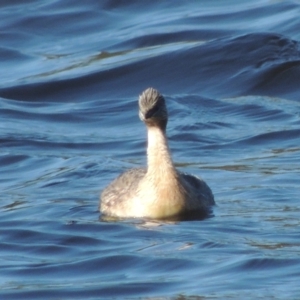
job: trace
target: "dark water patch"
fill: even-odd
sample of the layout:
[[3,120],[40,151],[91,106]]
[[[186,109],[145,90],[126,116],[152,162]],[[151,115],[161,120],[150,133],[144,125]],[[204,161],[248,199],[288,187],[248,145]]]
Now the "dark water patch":
[[22,62],[24,60],[28,59],[29,57],[25,55],[21,52],[17,51],[16,50],[2,47],[0,47],[0,54],[4,62],[8,60],[12,60],[16,61],[18,60]]
[[[44,149],[44,151],[50,150],[51,152],[56,149],[59,150],[66,148],[64,149],[72,149],[74,150],[83,148],[86,149],[93,149],[91,148],[99,149],[100,145],[96,143],[81,143],[63,142],[57,141],[59,142],[44,140],[46,139],[41,136],[40,138],[35,136],[33,137],[19,137],[0,139],[0,143],[5,147],[19,147],[17,146],[24,147],[26,144],[25,148],[35,150],[33,149],[38,149],[40,147]],[[62,139],[64,139],[63,136]]]
[[[292,139],[298,140],[300,131],[296,129],[294,130],[289,130],[277,132],[267,133],[254,137],[249,140],[248,140],[252,145],[260,142],[261,140],[264,144],[267,140],[269,145],[271,140],[273,140],[276,144],[278,139],[286,142],[288,140],[294,140]],[[293,147],[297,146],[295,145],[296,146],[291,146]]]
[[33,4],[37,2],[36,0],[32,0],[28,2],[25,5],[24,2],[21,0],[17,0],[13,2],[12,2],[8,0],[3,0],[5,1],[1,1],[1,7],[3,8],[8,7],[21,6],[22,8],[22,3],[25,8],[28,4]]
[[[258,86],[262,84],[262,80],[266,80],[266,73],[270,67],[266,66],[266,61],[270,61],[272,70],[276,65],[293,64],[293,68],[284,68],[285,78],[290,78],[288,92],[281,89],[279,95],[288,97],[297,90],[297,83],[294,79],[294,73],[297,68],[295,64],[299,57],[298,43],[281,36],[270,34],[250,34],[241,37],[217,40],[206,44],[182,49],[165,54],[157,55],[152,58],[148,58],[130,64],[130,73],[126,64],[109,70],[105,70],[81,77],[48,83],[39,83],[10,88],[1,88],[0,96],[11,99],[18,99],[34,101],[40,98],[57,101],[63,97],[64,101],[76,101],[82,89],[89,89],[90,94],[94,95],[97,91],[99,97],[117,97],[121,95],[131,96],[139,94],[142,89],[149,86],[155,86],[167,93],[174,92],[174,87],[173,83],[180,82],[180,92],[197,92],[211,97],[240,95],[246,92],[256,94]],[[276,86],[284,87],[285,81],[276,75]],[[167,74],[172,74],[172,88],[164,79]],[[269,89],[265,93],[261,88],[260,93],[275,96],[279,94]],[[135,84],[141,76],[147,85]],[[213,60],[216,72],[210,68]],[[160,61],[164,61],[164,67],[161,71]],[[187,56],[192,64],[185,64]],[[273,77],[275,72],[271,71],[269,77]],[[140,74],[147,68],[147,74]],[[191,76],[199,80],[191,80]],[[241,57],[240,53],[247,53]]]
[[274,259],[263,258],[259,259],[255,258],[250,260],[245,264],[244,268],[246,268],[249,272],[258,270],[264,272],[268,272],[269,269],[276,269],[282,267],[286,268],[295,267],[295,263],[298,264],[297,260]]
[[299,72],[300,63],[299,58],[293,61],[285,62],[275,65],[273,65],[265,70],[262,74],[262,80],[255,88],[253,92],[255,94],[262,94],[262,91],[267,90],[269,91],[269,95],[284,96],[293,99],[297,99],[292,95],[296,96],[295,88],[295,84],[294,80],[299,77]]
[[[282,86],[281,82],[276,81],[281,79],[274,72],[275,64],[283,64],[293,65],[284,69],[285,78],[296,78],[294,73],[297,69],[297,61],[299,57],[298,45],[294,42],[277,35],[263,34],[252,34],[233,39],[218,40],[210,43],[194,47],[185,51],[176,51],[171,53],[159,55],[154,58],[148,58],[136,63],[131,63],[130,68],[125,65],[113,70],[106,70],[83,77],[49,84],[38,84],[34,87],[35,95],[44,90],[54,99],[53,91],[63,93],[68,89],[70,93],[81,94],[77,87],[89,85],[89,89],[93,94],[93,87],[96,82],[101,91],[101,85],[105,83],[106,90],[110,90],[109,98],[116,95],[113,86],[122,87],[122,95],[128,95],[128,90],[137,94],[146,86],[139,86],[137,90],[134,82],[141,76],[140,72],[147,68],[147,72],[145,80],[151,86],[161,87],[168,93],[170,89],[165,81],[166,74],[172,74],[172,81],[181,81],[181,93],[185,91],[193,92],[200,91],[202,95],[217,96],[216,91],[221,92],[227,96],[233,95],[229,88],[235,91],[235,95],[245,93],[256,93],[257,86],[262,84],[256,80],[273,80],[273,85]],[[290,96],[296,88],[296,82],[289,80],[289,90],[287,94],[281,92],[281,96]],[[19,88],[25,99],[31,96],[27,93],[33,88],[24,86]],[[18,99],[18,95],[9,95],[9,90],[1,90],[1,96]],[[272,64],[269,76],[265,75],[270,67],[261,65],[261,61],[267,60],[273,60],[267,64]],[[233,63],[239,51],[245,52],[245,57],[238,62]],[[217,74],[210,74],[212,61],[216,67],[222,71]],[[270,87],[265,89],[264,95],[277,95]],[[160,73],[159,60],[164,61],[164,71]],[[180,64],[181,61],[186,61],[187,56],[193,65]],[[212,57],[210,53],[219,53],[219,61]],[[253,82],[253,88],[244,84],[245,80]],[[206,81],[213,77],[216,84],[212,85]],[[190,81],[191,74],[200,80]],[[276,67],[279,73],[283,72],[281,67]],[[172,93],[176,92],[173,85]],[[122,77],[122,85],[119,84]],[[260,65],[258,70],[256,64]],[[15,94],[17,89],[13,88]],[[258,73],[262,73],[261,78]]]
[[9,166],[13,164],[17,164],[29,158],[27,155],[15,155],[7,154],[0,157],[0,164],[2,169],[5,166]]
[[73,299],[80,299],[88,297],[91,299],[97,299],[100,297],[117,297],[121,300],[126,295],[125,297],[131,297],[135,295],[142,294],[148,297],[154,296],[158,293],[166,294],[163,292],[166,287],[172,287],[174,284],[153,279],[149,281],[142,280],[136,283],[126,282],[118,285],[118,288],[116,288],[117,283],[103,284],[104,283],[95,282],[91,284],[83,282],[84,290],[75,287],[71,284],[62,284],[55,286],[48,284],[34,284],[30,285],[30,289],[26,290],[21,289],[21,292],[4,292],[5,299],[19,299],[21,293],[23,299],[39,299],[43,297],[69,297]]

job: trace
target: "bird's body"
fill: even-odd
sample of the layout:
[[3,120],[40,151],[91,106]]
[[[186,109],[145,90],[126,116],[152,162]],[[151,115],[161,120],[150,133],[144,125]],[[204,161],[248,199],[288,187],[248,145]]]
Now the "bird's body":
[[166,126],[168,117],[164,98],[156,90],[149,88],[140,96],[139,103],[139,115],[141,120],[145,122],[148,132],[147,165],[146,169],[139,168],[130,170],[122,174],[112,182],[109,186],[105,188],[101,195],[100,211],[107,216],[126,218],[131,217],[143,217],[155,219],[163,219],[181,216],[188,218],[198,214],[202,216],[208,212],[211,206],[215,204],[213,195],[210,189],[204,181],[192,175],[185,174],[177,171],[171,158],[166,135]]

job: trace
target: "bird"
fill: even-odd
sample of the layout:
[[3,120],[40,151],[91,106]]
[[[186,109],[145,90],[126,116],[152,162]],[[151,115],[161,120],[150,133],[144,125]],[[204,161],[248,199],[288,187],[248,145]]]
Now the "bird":
[[211,208],[215,203],[214,197],[210,188],[204,180],[193,175],[184,173],[177,170],[171,156],[166,131],[168,120],[168,113],[165,99],[159,91],[153,88],[147,88],[139,97],[138,103],[139,107],[139,118],[146,125],[147,131],[147,168],[135,168],[127,170],[109,184],[102,192],[100,198],[99,209],[102,216],[117,218],[136,218],[181,220],[198,218],[204,218],[211,215]]

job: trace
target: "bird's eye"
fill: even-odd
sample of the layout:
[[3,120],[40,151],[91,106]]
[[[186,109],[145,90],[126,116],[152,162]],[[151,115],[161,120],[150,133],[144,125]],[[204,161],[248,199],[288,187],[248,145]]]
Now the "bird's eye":
[[159,111],[159,107],[160,106],[156,105],[153,107],[148,111],[147,112],[145,115],[146,120],[147,119],[150,118],[156,113]]

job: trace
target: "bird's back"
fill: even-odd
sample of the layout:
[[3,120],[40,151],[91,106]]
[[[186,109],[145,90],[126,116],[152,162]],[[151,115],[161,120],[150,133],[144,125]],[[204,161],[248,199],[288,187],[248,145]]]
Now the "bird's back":
[[102,191],[101,198],[100,209],[102,213],[112,215],[117,215],[117,211],[125,210],[127,206],[129,201],[133,198],[136,193],[139,183],[146,173],[146,169],[142,168],[135,168],[127,171],[123,173],[118,177],[109,185]]
[[203,203],[203,205],[207,205],[210,206],[215,204],[214,197],[212,192],[210,188],[206,183],[205,181],[198,177],[193,175],[184,173],[180,173],[181,178],[186,182],[187,182],[196,194],[197,201]]

